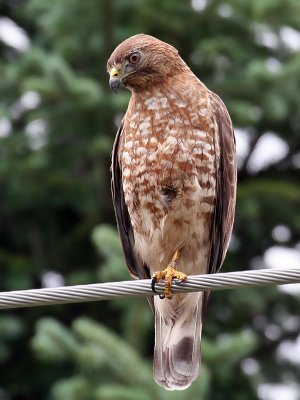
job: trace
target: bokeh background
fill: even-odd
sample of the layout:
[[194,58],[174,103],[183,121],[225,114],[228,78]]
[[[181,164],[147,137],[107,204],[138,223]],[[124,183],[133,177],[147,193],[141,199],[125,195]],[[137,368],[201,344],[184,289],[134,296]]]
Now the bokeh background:
[[[200,79],[211,89],[220,95],[230,111],[236,132],[239,175],[236,219],[233,237],[223,271],[300,266],[300,176],[300,0],[159,0],[64,0],[0,0],[0,290],[5,291],[130,279],[124,263],[116,230],[110,193],[110,154],[116,130],[126,108],[130,93],[124,91],[117,96],[109,91],[106,60],[116,45],[129,36],[142,32],[154,35],[174,45]],[[300,289],[298,285],[256,288],[214,292],[211,297],[203,335],[203,363],[200,377],[189,390],[177,393],[164,392],[152,381],[153,317],[145,299],[131,299],[0,311],[0,400],[140,400],[165,399],[254,400],[300,400]]]

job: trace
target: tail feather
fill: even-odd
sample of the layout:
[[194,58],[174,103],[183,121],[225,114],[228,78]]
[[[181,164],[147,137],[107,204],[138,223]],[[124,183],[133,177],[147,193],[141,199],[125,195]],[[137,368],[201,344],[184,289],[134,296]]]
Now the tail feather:
[[182,390],[188,387],[197,377],[199,372],[201,345],[202,313],[202,293],[189,293],[177,302],[176,296],[170,301],[155,299],[155,338],[154,361],[154,378],[157,383],[168,390]]

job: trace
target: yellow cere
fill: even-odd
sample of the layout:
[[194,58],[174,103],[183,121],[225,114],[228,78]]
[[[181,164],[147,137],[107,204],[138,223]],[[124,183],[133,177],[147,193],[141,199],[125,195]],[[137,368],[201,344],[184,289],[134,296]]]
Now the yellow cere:
[[112,68],[110,72],[110,77],[113,78],[118,78],[120,75],[120,73],[116,68]]

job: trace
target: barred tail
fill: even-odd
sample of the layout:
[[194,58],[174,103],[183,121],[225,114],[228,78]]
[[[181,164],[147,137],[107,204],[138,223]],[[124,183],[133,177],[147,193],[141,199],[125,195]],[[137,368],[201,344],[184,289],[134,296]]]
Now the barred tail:
[[[159,299],[155,299],[155,338],[154,361],[154,380],[161,386],[168,390],[183,390],[190,386],[192,382],[196,379],[199,373],[201,346],[202,312],[202,305],[203,293],[191,293],[184,296],[184,298],[178,302],[178,307],[174,310],[172,303],[175,297],[170,301],[167,307],[161,303]],[[168,300],[163,300],[163,302],[168,302]]]

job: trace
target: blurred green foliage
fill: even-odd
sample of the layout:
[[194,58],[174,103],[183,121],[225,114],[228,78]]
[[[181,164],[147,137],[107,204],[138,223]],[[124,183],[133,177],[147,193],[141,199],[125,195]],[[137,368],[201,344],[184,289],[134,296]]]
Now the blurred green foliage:
[[[59,283],[76,284],[129,279],[116,231],[110,193],[110,154],[115,133],[130,96],[125,91],[116,96],[109,91],[105,62],[115,46],[129,36],[141,32],[152,34],[174,45],[200,79],[224,99],[238,133],[246,137],[246,151],[239,160],[239,186],[234,238],[224,266],[225,271],[264,266],[263,254],[275,244],[293,248],[299,243],[300,221],[299,205],[300,125],[300,54],[295,45],[300,28],[300,2],[273,0],[196,0],[184,2],[180,0],[89,1],[1,0],[0,5],[0,25],[9,20],[28,37],[29,46],[9,45],[0,34],[0,262],[0,290],[30,289]],[[139,298],[4,311],[0,314],[0,400],[171,399],[250,400],[258,398],[258,386],[264,382],[292,384],[300,380],[299,364],[278,357],[277,350],[284,341],[297,338],[300,326],[298,298],[273,287],[214,292],[211,296],[203,336],[203,355],[201,376],[188,391],[176,393],[164,392],[152,380],[153,318],[146,301]],[[280,160],[257,169],[253,168],[253,157],[261,139],[269,132],[282,140],[287,150]],[[288,228],[289,236],[283,241],[271,232],[282,225]],[[266,146],[265,154],[272,153],[273,148]]]

